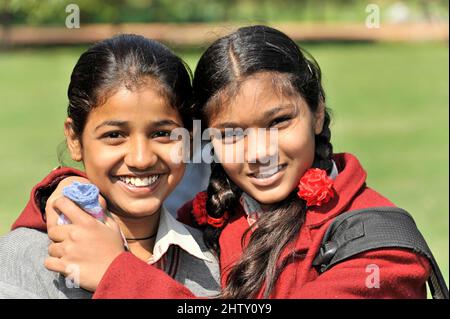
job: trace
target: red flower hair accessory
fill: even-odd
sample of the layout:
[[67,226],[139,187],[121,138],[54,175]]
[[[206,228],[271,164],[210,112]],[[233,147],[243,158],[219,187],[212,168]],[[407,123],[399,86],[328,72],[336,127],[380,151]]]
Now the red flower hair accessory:
[[222,217],[214,218],[208,215],[206,209],[206,202],[208,198],[207,192],[199,192],[193,200],[193,205],[192,214],[194,218],[198,225],[202,226],[207,224],[212,226],[218,228],[222,227],[230,215],[226,211]]
[[299,190],[297,194],[301,198],[306,200],[306,206],[320,206],[326,203],[334,197],[333,183],[332,179],[328,177],[326,171],[321,169],[316,168],[312,168],[307,170],[301,178],[298,186]]

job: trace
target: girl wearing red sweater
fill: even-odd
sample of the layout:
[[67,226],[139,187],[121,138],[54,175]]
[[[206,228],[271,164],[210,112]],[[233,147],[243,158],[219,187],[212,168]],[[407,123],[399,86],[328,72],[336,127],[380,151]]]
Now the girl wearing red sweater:
[[[312,265],[325,232],[335,217],[347,211],[378,206],[394,206],[391,202],[366,185],[366,173],[356,158],[350,154],[332,154],[330,119],[321,82],[321,72],[313,58],[308,56],[285,34],[264,25],[243,28],[214,42],[200,58],[194,77],[195,110],[205,125],[218,130],[211,141],[217,161],[212,164],[208,190],[199,194],[179,210],[179,220],[203,229],[205,243],[215,250],[220,258],[222,293],[223,298],[425,298],[430,267],[426,258],[409,250],[397,249],[377,249],[361,253],[338,264],[322,274]],[[109,234],[105,231],[94,234],[99,242],[105,242],[105,259],[110,265],[99,281],[94,298],[183,298],[194,297],[190,291],[167,275],[142,262],[129,253],[114,251],[106,245]],[[29,205],[15,226],[22,224],[42,225],[41,213],[35,204]],[[262,142],[269,140],[271,130],[277,132],[276,145],[258,142],[251,138],[259,128],[267,129],[262,133]],[[36,192],[67,173],[61,169],[35,188],[32,198],[34,203]],[[56,257],[72,262],[81,263],[87,270],[95,268],[94,263],[74,260],[70,254],[61,254]],[[226,153],[243,151],[243,161],[227,161]],[[374,268],[377,272],[377,283],[371,282]],[[79,244],[83,250],[88,249],[88,242]],[[51,238],[58,239],[56,235],[49,234]]]

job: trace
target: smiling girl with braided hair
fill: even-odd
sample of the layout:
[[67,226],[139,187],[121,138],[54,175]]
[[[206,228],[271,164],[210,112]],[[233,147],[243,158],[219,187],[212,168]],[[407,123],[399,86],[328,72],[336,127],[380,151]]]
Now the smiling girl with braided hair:
[[[222,291],[221,297],[228,298],[425,298],[430,266],[426,258],[410,250],[395,248],[384,248],[363,252],[336,265],[322,274],[313,264],[327,228],[335,218],[344,212],[378,206],[394,207],[393,203],[366,185],[366,173],[355,156],[347,153],[334,154],[331,143],[330,119],[321,82],[321,71],[314,59],[301,50],[294,41],[280,31],[264,26],[251,26],[242,28],[214,42],[201,57],[196,69],[193,83],[196,112],[207,127],[216,129],[221,133],[212,137],[212,144],[217,161],[212,163],[209,187],[179,209],[179,220],[203,229],[205,243],[215,250],[220,259]],[[98,285],[94,298],[184,298],[193,296],[185,287],[125,252],[114,259]],[[270,129],[277,130],[277,147],[260,143],[252,143],[251,135],[260,128],[267,130],[264,136],[267,140]],[[380,276],[379,284],[368,285],[369,265],[376,265]],[[243,149],[243,162],[227,162],[225,153]],[[42,219],[40,212],[25,211],[23,217]],[[164,283],[164,294],[154,287],[155,282]],[[242,128],[248,134],[241,134],[229,128]]]

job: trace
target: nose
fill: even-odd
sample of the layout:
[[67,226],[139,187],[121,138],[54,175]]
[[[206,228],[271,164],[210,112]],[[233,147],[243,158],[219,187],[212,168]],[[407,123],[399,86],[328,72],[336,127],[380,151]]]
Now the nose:
[[264,164],[277,165],[278,157],[278,132],[275,130],[271,130],[260,128],[256,129],[248,129],[246,148],[245,155],[245,159],[247,163],[257,163]]
[[151,144],[150,140],[144,137],[136,137],[131,139],[129,143],[129,147],[126,154],[125,159],[125,163],[128,167],[133,168],[137,170],[144,170],[155,165],[158,161],[158,157]]

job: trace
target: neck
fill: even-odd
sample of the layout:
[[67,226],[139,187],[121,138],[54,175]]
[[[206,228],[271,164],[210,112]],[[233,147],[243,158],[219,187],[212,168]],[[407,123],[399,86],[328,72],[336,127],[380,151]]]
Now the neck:
[[263,204],[259,203],[261,208],[265,211],[267,211],[273,208],[273,205],[269,204]]
[[[157,233],[159,224],[160,210],[149,216],[139,217],[130,217],[117,214],[111,212],[115,220],[119,226],[125,238],[146,238]],[[139,258],[145,261],[152,255],[153,250],[156,238],[156,235],[151,238],[142,240],[127,240],[128,246],[131,252]]]

